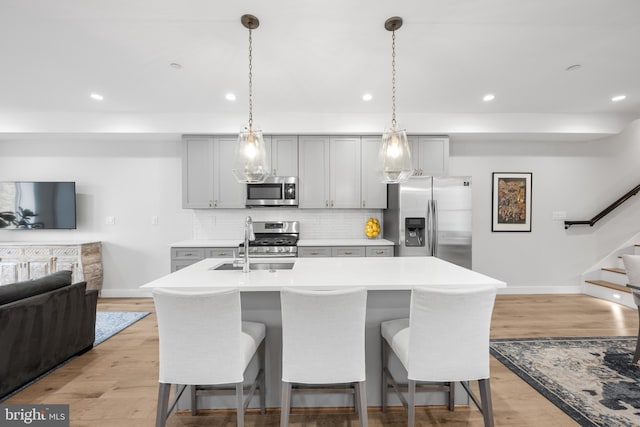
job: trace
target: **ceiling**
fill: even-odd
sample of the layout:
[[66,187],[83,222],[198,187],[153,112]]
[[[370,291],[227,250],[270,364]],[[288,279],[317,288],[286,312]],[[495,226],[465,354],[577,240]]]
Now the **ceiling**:
[[[237,131],[248,118],[248,30],[241,25],[240,16],[248,12],[260,18],[260,27],[253,31],[254,120],[267,132],[381,131],[391,120],[391,33],[383,29],[386,18],[400,15],[405,23],[396,33],[397,69],[397,112],[399,125],[424,132],[515,133],[559,132],[597,134],[613,133],[640,116],[640,19],[640,0],[375,0],[270,0],[223,1],[207,0],[0,0],[0,49],[4,56],[0,73],[0,132],[202,132]],[[103,102],[90,99],[91,92],[105,96]],[[612,96],[626,94],[625,101],[611,102]],[[496,96],[491,103],[481,99],[490,92]],[[374,95],[370,102],[361,100],[365,92]],[[235,93],[236,101],[226,101],[226,93]],[[582,66],[575,71],[566,71],[574,63]]]

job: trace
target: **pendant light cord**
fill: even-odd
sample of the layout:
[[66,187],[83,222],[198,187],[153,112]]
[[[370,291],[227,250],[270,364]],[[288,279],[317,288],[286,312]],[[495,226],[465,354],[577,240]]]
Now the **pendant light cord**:
[[249,57],[248,55],[249,61],[249,119],[248,123],[250,133],[252,130],[253,119],[252,116],[252,30],[253,29],[249,28]]
[[392,127],[395,131],[396,125],[396,64],[395,41],[395,29],[392,32]]

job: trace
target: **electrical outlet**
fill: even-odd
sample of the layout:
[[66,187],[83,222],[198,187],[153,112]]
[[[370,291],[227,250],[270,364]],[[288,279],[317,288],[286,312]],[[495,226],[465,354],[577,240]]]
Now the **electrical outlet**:
[[158,216],[154,216],[156,215],[152,216],[151,217],[151,225],[158,225]]
[[552,214],[552,220],[565,220],[567,216],[566,213],[566,211],[553,211]]
[[115,223],[115,217],[113,216],[107,216],[105,222],[108,225],[114,225]]

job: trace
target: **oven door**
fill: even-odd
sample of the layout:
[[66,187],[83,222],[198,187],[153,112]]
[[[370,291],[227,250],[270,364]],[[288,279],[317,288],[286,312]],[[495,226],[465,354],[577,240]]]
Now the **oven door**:
[[[250,247],[249,254],[249,258],[282,258],[297,257],[297,246],[291,247],[257,247]],[[238,248],[238,256],[243,258],[244,254],[244,245],[240,244]]]

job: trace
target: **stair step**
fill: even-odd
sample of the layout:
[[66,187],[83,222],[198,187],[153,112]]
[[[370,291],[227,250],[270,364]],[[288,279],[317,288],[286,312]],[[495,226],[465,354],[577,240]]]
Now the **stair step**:
[[607,267],[609,268],[602,268],[602,270],[611,272],[615,273],[622,274],[626,275],[626,271],[624,269],[620,268],[613,268]]
[[602,280],[586,280],[585,282],[587,283],[612,289],[622,292],[631,293],[631,289],[626,286],[617,284],[610,282]]

